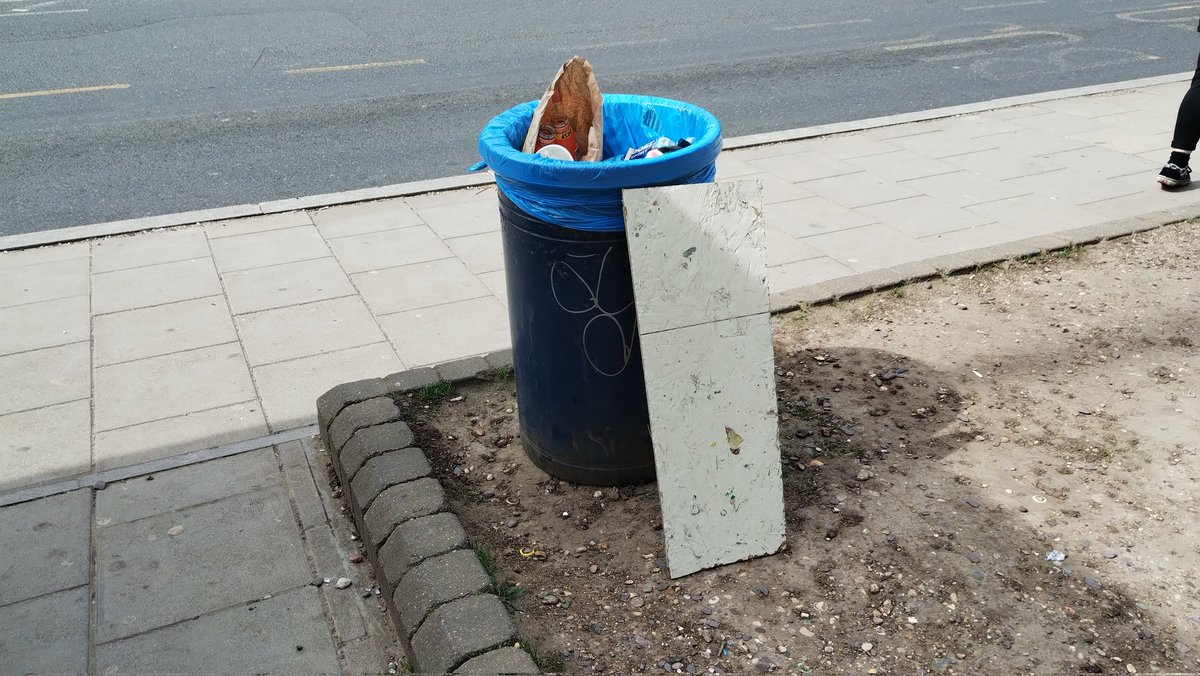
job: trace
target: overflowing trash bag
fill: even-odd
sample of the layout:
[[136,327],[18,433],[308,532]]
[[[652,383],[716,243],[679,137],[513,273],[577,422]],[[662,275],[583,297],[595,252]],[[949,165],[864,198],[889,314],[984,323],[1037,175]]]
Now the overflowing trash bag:
[[485,127],[479,136],[479,150],[484,164],[493,171],[500,191],[526,214],[548,223],[583,231],[623,231],[621,189],[712,182],[715,176],[715,163],[721,148],[721,124],[712,114],[693,104],[651,96],[608,94],[603,96],[603,149],[600,161],[568,161],[523,151],[539,101],[522,104],[495,116]]

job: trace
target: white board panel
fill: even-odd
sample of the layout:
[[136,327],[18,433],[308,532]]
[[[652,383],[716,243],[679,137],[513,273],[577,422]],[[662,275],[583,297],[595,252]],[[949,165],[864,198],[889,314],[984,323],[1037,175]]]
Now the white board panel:
[[[755,182],[628,190],[624,197],[634,287],[669,570],[672,577],[777,551],[785,536],[772,345],[766,283],[752,271],[765,268],[765,241],[761,210],[761,185]],[[689,266],[663,265],[663,254],[682,243],[690,250]],[[705,302],[684,302],[690,294],[707,294]]]
[[769,311],[765,233],[760,181],[665,187],[623,193],[630,250],[637,249],[635,291],[641,332],[652,332]]

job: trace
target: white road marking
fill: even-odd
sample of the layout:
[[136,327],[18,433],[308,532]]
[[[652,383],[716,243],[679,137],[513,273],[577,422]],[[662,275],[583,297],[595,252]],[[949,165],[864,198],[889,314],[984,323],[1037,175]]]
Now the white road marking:
[[1020,37],[1041,35],[1063,37],[1070,43],[1078,42],[1083,39],[1078,36],[1052,31],[1019,31],[943,40],[920,43],[914,43],[884,46],[885,51],[904,51],[991,41]]
[[19,13],[0,13],[0,18],[9,17],[18,17],[40,15],[72,13],[88,12],[89,10],[85,8],[78,9],[55,10]]
[[869,23],[873,20],[869,19],[853,19],[851,20],[837,21],[787,26],[783,26],[771,27],[775,31],[789,31],[825,27]]
[[1026,0],[1026,1],[1006,3],[974,6],[960,8],[964,11],[976,11],[1007,8],[1024,6],[1041,4],[1045,4],[1047,0]]
[[334,66],[304,68],[284,70],[283,74],[291,75],[335,72],[364,69],[423,64],[427,63],[425,59],[398,60],[397,61],[354,64]]
[[32,97],[53,95],[94,92],[98,91],[127,89],[131,86],[128,84],[110,84],[105,85],[45,90],[0,94],[0,100]]
[[[1121,20],[1144,23],[1178,23],[1185,19],[1190,23],[1195,23],[1196,17],[1190,11],[1200,8],[1200,4],[1185,4],[1168,6],[1151,9],[1145,9],[1118,13],[1116,17]],[[1178,12],[1190,12],[1187,16],[1167,16],[1163,18],[1141,18],[1146,15],[1165,15]]]

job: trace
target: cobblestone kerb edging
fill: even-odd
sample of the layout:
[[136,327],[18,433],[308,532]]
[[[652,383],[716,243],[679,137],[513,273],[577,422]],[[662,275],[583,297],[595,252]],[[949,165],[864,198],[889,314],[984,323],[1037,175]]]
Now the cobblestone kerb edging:
[[317,402],[320,431],[379,582],[388,600],[388,609],[406,646],[412,670],[417,673],[539,673],[530,655],[516,647],[516,624],[497,595],[458,518],[450,510],[444,492],[423,452],[414,446],[414,437],[392,397],[443,381],[456,382],[472,379],[482,372],[511,366],[511,351],[506,351],[460,360],[435,367],[415,369],[380,378],[342,384],[323,394]]

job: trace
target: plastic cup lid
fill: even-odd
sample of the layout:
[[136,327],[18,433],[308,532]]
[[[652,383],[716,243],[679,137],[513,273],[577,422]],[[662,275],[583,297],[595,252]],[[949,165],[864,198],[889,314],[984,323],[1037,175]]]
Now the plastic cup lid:
[[543,147],[536,152],[537,155],[553,159],[572,161],[575,159],[569,150],[562,146],[556,144],[552,144]]

